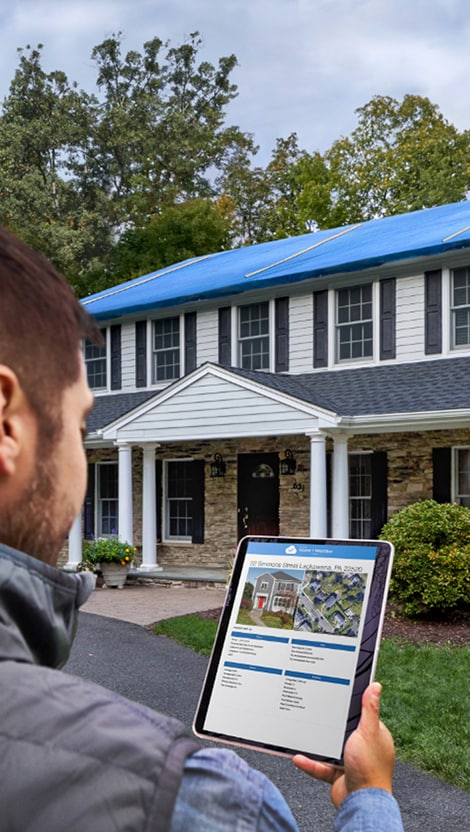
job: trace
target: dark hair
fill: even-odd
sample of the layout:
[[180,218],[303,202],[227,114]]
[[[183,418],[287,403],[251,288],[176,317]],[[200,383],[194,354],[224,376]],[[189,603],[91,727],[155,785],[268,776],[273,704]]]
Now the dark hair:
[[86,338],[99,343],[99,331],[94,321],[79,303],[67,281],[44,256],[32,249],[4,228],[0,227],[0,363],[5,364],[16,374],[41,427],[52,433],[60,422],[60,406],[64,390],[78,379],[80,368],[78,352],[81,340]]

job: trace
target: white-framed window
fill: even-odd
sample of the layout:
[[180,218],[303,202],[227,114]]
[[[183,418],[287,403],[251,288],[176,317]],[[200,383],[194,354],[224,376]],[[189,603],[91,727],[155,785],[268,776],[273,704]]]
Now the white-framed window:
[[453,452],[452,469],[453,473],[452,478],[452,499],[460,505],[470,508],[470,447],[454,447]]
[[192,537],[193,515],[193,472],[191,460],[175,460],[166,462],[166,476],[165,480],[166,488],[165,511],[165,536],[167,540],[191,541]]
[[96,464],[96,537],[105,537],[118,534],[119,530],[118,523],[118,463],[112,462],[101,462]]
[[454,269],[451,273],[451,328],[452,348],[456,349],[470,346],[470,267],[461,267]]
[[181,346],[180,317],[176,316],[173,317],[158,319],[153,321],[152,339],[152,383],[175,380],[180,377],[181,369],[181,360],[180,356]]
[[371,454],[361,453],[356,454],[352,453],[349,456],[349,527],[350,537],[354,539],[370,539],[372,535],[372,483]]
[[255,370],[269,370],[270,364],[270,312],[269,301],[245,305],[238,307],[238,336],[239,366],[244,369]]
[[338,362],[364,358],[373,357],[373,317],[372,284],[367,284],[348,288],[339,289],[336,293],[336,354]]
[[103,389],[107,388],[107,334],[106,329],[100,330],[104,343],[100,346],[96,345],[89,341],[85,341],[83,348],[88,384],[91,390]]

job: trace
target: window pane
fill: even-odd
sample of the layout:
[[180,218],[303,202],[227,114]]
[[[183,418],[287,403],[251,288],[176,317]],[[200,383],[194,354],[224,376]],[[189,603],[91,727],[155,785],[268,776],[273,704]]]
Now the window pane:
[[367,454],[349,454],[349,481],[350,495],[349,504],[350,526],[350,536],[355,539],[362,538],[370,538],[372,533],[371,512],[372,485],[371,466],[371,456]]
[[461,346],[468,345],[470,342],[470,309],[459,309],[454,314],[455,340],[455,346]]
[[84,346],[84,358],[86,367],[88,384],[91,389],[105,388],[107,384],[106,373],[106,329],[100,330],[104,341],[101,346],[96,345],[89,341],[85,341]]
[[470,303],[470,271],[467,267],[454,270],[453,275],[453,302],[454,306],[467,305]]
[[467,505],[470,500],[470,449],[458,449],[456,452],[456,469],[457,491],[457,502],[462,505]]
[[372,286],[370,285],[342,289],[337,292],[337,351],[339,360],[355,359],[372,356],[373,352],[372,299]]
[[455,269],[452,274],[452,290],[453,306],[452,313],[453,343],[453,347],[466,346],[470,345],[470,268],[464,266],[463,268]]
[[269,304],[266,302],[239,307],[239,360],[240,366],[246,369],[258,370],[269,368]]
[[180,324],[179,317],[175,317],[154,321],[153,373],[153,382],[173,380],[180,377]]
[[114,535],[118,534],[118,463],[98,463],[97,472],[97,536],[103,536]]
[[192,534],[192,461],[176,461],[167,463],[167,499],[166,503],[167,519],[167,534],[169,538],[190,538]]

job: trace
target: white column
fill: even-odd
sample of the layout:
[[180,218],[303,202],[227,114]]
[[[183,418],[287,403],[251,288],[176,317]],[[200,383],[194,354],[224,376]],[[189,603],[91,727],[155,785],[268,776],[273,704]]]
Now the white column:
[[327,536],[327,495],[326,472],[326,436],[318,431],[307,434],[310,438],[310,536],[316,538],[322,538]]
[[333,456],[333,478],[332,501],[332,533],[333,537],[342,538],[349,538],[349,482],[348,459],[348,436],[345,434],[338,434],[333,436],[334,445]]
[[76,571],[78,566],[82,559],[82,516],[80,512],[74,522],[70,530],[68,538],[68,561],[63,570],[70,571]]
[[133,511],[132,488],[132,447],[127,443],[119,441],[115,443],[118,448],[118,490],[119,508],[118,512],[119,534],[119,539],[126,542],[133,543]]
[[143,473],[142,506],[142,562],[138,571],[148,574],[152,572],[160,571],[161,567],[157,565],[157,528],[156,519],[157,515],[156,494],[155,451],[157,444],[153,443],[143,444]]

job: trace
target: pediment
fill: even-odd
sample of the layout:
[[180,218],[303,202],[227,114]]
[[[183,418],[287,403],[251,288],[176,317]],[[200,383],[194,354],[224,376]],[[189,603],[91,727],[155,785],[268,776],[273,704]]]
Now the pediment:
[[254,380],[244,378],[227,368],[211,364],[204,364],[192,373],[179,380],[121,418],[108,425],[101,433],[103,439],[126,441],[135,443],[156,441],[161,442],[254,436],[281,435],[296,434],[315,430],[319,424],[334,426],[337,422],[336,414]]

